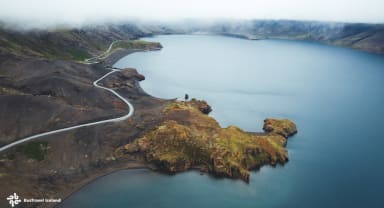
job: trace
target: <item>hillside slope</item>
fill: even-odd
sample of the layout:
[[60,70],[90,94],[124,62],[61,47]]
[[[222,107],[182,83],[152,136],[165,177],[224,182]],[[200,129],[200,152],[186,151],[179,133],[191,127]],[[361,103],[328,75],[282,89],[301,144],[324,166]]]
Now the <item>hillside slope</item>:
[[[131,39],[153,34],[133,26],[125,25],[119,26],[113,25],[102,27],[91,27],[61,31],[24,31],[0,30],[0,147],[16,140],[33,134],[66,127],[78,124],[115,117],[125,114],[128,108],[118,99],[109,92],[94,87],[92,83],[110,70],[104,68],[104,63],[90,65],[79,63],[92,55],[97,55],[104,52],[108,48],[112,41]],[[118,55],[122,56],[137,50],[145,50],[162,48],[160,44],[140,41],[121,41],[114,45],[113,50],[125,49]]]
[[23,31],[4,29],[0,29],[0,54],[8,54],[10,53],[19,56],[25,56],[42,57],[50,59],[69,60],[74,60],[81,61],[85,59],[99,54],[106,50],[113,40],[130,40],[139,38],[144,36],[148,36],[162,33],[161,29],[154,27],[139,27],[135,25],[127,24],[118,25],[112,24],[110,25],[88,26],[88,27],[68,29],[42,30],[35,30]]
[[204,24],[200,22],[196,22],[192,23],[188,26],[179,27],[175,27],[174,30],[180,29],[187,33],[203,33],[224,35],[255,40],[266,39],[279,39],[300,40],[313,41],[348,48],[352,48],[369,52],[384,54],[384,24],[341,23],[329,22],[301,21],[279,20],[251,20],[249,21],[220,21],[208,24]]

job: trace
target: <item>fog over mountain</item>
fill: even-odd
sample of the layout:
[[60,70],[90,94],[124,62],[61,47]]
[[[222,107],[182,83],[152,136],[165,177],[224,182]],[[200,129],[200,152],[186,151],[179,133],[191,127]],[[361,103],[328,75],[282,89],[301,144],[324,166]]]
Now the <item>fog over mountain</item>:
[[159,1],[143,0],[111,0],[107,1],[75,0],[60,1],[52,0],[36,0],[32,1],[14,0],[10,1],[0,0],[0,20],[8,25],[17,25],[18,27],[29,28],[59,27],[64,25],[79,26],[86,24],[132,20],[137,21],[179,21],[185,19],[282,19],[348,22],[384,23],[384,14],[382,8],[384,8],[384,1],[380,0],[235,0],[224,1],[212,0],[196,0],[192,1],[182,0],[163,0]]

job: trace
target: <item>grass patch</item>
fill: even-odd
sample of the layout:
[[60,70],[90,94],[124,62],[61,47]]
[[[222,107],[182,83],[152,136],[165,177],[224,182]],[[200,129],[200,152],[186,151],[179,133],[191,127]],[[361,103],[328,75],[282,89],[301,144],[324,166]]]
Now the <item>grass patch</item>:
[[[169,104],[163,108],[162,112],[166,119],[155,128],[147,132],[140,138],[129,144],[125,145],[126,153],[142,153],[144,159],[148,162],[155,164],[159,169],[173,173],[185,170],[195,166],[201,166],[218,176],[226,176],[232,178],[240,178],[247,182],[249,181],[249,170],[258,168],[267,164],[273,165],[286,163],[288,157],[287,153],[283,146],[285,139],[283,136],[273,134],[265,136],[260,136],[248,133],[235,126],[230,126],[226,128],[221,128],[219,124],[211,117],[206,114],[198,107],[202,105],[195,105],[197,101],[181,102],[176,101]],[[281,126],[281,122],[269,124],[271,129],[276,129]],[[205,104],[202,106],[209,106]]]
[[10,160],[14,160],[16,156],[14,153],[10,153],[12,154],[7,154],[7,159]]
[[17,150],[16,151],[21,153],[27,157],[28,158],[40,161],[44,160],[47,154],[48,146],[48,142],[44,141],[34,141],[25,145],[19,146]]
[[74,60],[83,60],[91,57],[91,56],[88,52],[81,49],[72,48],[67,50],[71,55]]
[[151,42],[140,40],[126,40],[122,41],[119,41],[113,44],[112,50],[113,49],[121,48],[130,49],[148,49],[152,47],[160,47],[160,44],[155,42]]

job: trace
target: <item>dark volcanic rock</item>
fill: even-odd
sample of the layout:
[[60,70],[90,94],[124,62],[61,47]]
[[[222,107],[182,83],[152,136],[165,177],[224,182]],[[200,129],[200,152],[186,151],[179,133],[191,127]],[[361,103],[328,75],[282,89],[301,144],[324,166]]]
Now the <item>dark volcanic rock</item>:
[[136,81],[141,81],[145,80],[145,76],[141,74],[139,74],[135,68],[125,68],[127,69],[123,69],[121,72],[124,77],[124,78],[129,79],[133,79],[131,78],[138,80]]
[[11,55],[8,56],[0,57],[0,74],[7,74],[7,80],[0,79],[0,121],[0,143],[5,144],[20,138],[33,134],[70,126],[77,124],[119,116],[127,112],[127,107],[113,105],[121,101],[111,93],[93,86],[92,82],[109,71],[100,66],[96,65],[86,65],[63,61],[53,61],[29,58],[18,58]]
[[126,68],[114,73],[107,77],[103,80],[101,82],[103,85],[109,88],[113,88],[115,89],[129,87],[127,88],[132,88],[137,87],[133,84],[135,83],[144,80],[145,78],[144,76],[138,73],[136,69],[132,68]]
[[[0,196],[7,196],[11,193],[15,192],[23,196],[34,198],[54,198],[59,196],[63,198],[95,178],[120,169],[135,167],[145,168],[147,166],[139,162],[132,157],[115,152],[116,148],[132,141],[143,133],[154,127],[158,121],[157,115],[168,101],[162,100],[149,96],[140,88],[138,81],[144,78],[134,70],[130,69],[111,74],[112,84],[120,86],[116,90],[124,97],[128,98],[135,108],[135,114],[127,120],[77,129],[44,137],[18,145],[0,153]],[[0,78],[0,146],[5,145],[19,138],[38,133],[88,122],[118,117],[128,112],[127,106],[113,94],[105,90],[94,87],[91,83],[110,71],[99,65],[85,65],[66,61],[48,60],[8,55],[0,56],[0,73],[5,78]],[[32,207],[54,207],[55,203],[36,204]],[[0,207],[5,207],[9,205],[6,200],[0,200]]]

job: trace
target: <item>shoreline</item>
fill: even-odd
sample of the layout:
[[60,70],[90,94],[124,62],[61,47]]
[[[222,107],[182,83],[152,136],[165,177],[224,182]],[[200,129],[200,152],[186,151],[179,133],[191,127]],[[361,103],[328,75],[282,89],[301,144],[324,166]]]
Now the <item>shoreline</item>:
[[[24,197],[35,198],[60,198],[62,202],[50,203],[35,203],[24,206],[29,207],[59,207],[63,202],[86,186],[99,178],[121,170],[142,169],[152,170],[156,168],[134,157],[121,155],[115,155],[115,150],[123,143],[128,143],[136,138],[141,129],[135,126],[143,119],[150,120],[154,112],[168,101],[161,99],[154,99],[140,87],[140,82],[144,77],[128,67],[121,67],[127,70],[118,74],[113,74],[109,80],[104,80],[99,84],[106,88],[116,90],[120,95],[139,108],[132,117],[123,122],[112,122],[107,125],[100,125],[96,127],[84,128],[80,131],[74,131],[63,134],[48,134],[43,138],[36,138],[37,142],[50,140],[49,145],[50,151],[45,151],[44,156],[50,155],[42,160],[26,160],[25,153],[15,152],[16,157],[8,158],[8,152],[3,154],[4,159],[0,167],[0,182],[4,186],[1,195],[5,198],[9,196],[9,192],[14,192]],[[117,70],[107,65],[113,63],[126,56],[135,52],[149,51],[153,48],[144,49],[118,49],[112,51],[98,63],[89,64],[72,62],[63,62],[61,67],[66,67],[73,63],[82,71],[93,84],[105,76]],[[0,207],[6,206],[6,199],[0,202]],[[120,82],[124,83],[116,87],[112,84]],[[15,168],[11,166],[16,163],[22,164]],[[148,108],[151,113],[147,113],[141,116]],[[159,50],[155,45],[152,50]],[[92,151],[96,147],[97,152]],[[81,134],[79,137],[74,134]],[[116,104],[124,103],[120,101]],[[101,74],[105,75],[100,78]],[[105,110],[110,111],[107,107]],[[102,130],[101,134],[98,129]],[[121,107],[117,105],[115,108]]]
[[[94,182],[98,179],[111,174],[121,171],[125,170],[144,169],[158,172],[162,173],[162,171],[155,171],[159,169],[146,162],[136,158],[128,156],[129,157],[120,157],[116,160],[104,165],[89,169],[88,168],[86,175],[77,173],[76,174],[62,175],[67,176],[72,180],[66,182],[61,179],[57,188],[52,187],[51,193],[49,189],[47,189],[44,191],[47,196],[57,198],[58,195],[63,200],[59,203],[45,204],[39,204],[38,207],[60,207],[61,204],[76,193],[82,190],[86,186]],[[122,58],[132,53],[137,52],[152,51],[145,49],[119,49],[113,51],[99,63],[95,63],[94,65],[98,65],[97,67],[107,68]],[[136,80],[133,88],[143,91],[147,95],[152,96],[147,93],[140,87],[140,83]],[[187,171],[198,171],[201,169],[197,166],[192,166]],[[125,94],[124,98],[128,96],[131,94]],[[156,47],[152,50],[158,50]],[[138,96],[142,96],[142,94],[138,94]],[[204,171],[202,174],[206,174]],[[130,131],[132,130],[130,127]]]
[[[113,170],[104,173],[98,174],[96,174],[96,176],[90,178],[83,184],[66,196],[62,198],[60,203],[54,205],[53,207],[58,207],[58,208],[67,200],[78,192],[79,192],[87,186],[93,183],[102,178],[121,171],[136,170],[142,170],[153,171],[160,174],[165,174],[173,176],[171,175],[173,174],[168,174],[164,172],[159,171],[155,171],[158,170],[154,167],[151,167],[150,164],[140,161],[133,160],[129,162],[124,164],[128,165],[126,167],[116,168]],[[198,172],[201,175],[207,175],[214,178],[216,177],[213,175],[211,175],[206,172],[202,172],[200,166],[193,166],[188,169],[188,170],[182,172],[194,171]]]
[[146,50],[136,49],[123,49],[119,48],[111,52],[102,62],[102,63],[104,66],[104,67],[108,66],[112,67],[115,63],[126,56],[136,52],[143,52]]
[[359,47],[351,45],[346,45],[342,43],[333,42],[329,41],[324,41],[312,39],[307,39],[298,37],[280,36],[258,36],[250,34],[232,33],[212,33],[212,35],[219,35],[219,36],[235,38],[249,40],[253,41],[270,40],[280,40],[297,41],[304,42],[313,43],[340,48],[354,50],[354,51],[358,51],[370,54],[379,55],[383,56],[384,52],[371,47]]
[[[294,37],[276,36],[270,36],[272,37],[264,36],[254,36],[250,34],[232,33],[212,33],[206,32],[208,33],[193,33],[189,34],[187,33],[181,35],[200,35],[215,36],[219,36],[238,39],[253,41],[265,41],[269,40],[286,41],[294,41],[308,43],[313,43],[322,45],[327,46],[350,50],[365,53],[375,55],[384,56],[384,52],[375,50],[376,49],[370,48],[361,48],[334,43],[325,41],[321,41],[308,39],[302,39]],[[174,35],[178,35],[180,34],[176,34]]]
[[52,206],[55,207],[59,207],[68,199],[76,193],[80,191],[88,185],[100,179],[109,175],[120,171],[129,170],[141,170],[139,169],[146,170],[151,170],[151,168],[146,164],[139,161],[133,161],[129,162],[125,162],[126,166],[118,168],[119,167],[111,168],[114,170],[108,171],[100,171],[104,173],[96,174],[82,181],[86,183],[83,183],[79,184],[78,188],[75,189],[65,196],[61,198],[61,202],[54,205]]
[[[101,178],[117,172],[119,171],[128,170],[142,169],[149,170],[155,170],[155,168],[150,166],[151,165],[146,163],[139,160],[133,160],[131,159],[127,161],[121,160],[123,161],[119,161],[117,166],[112,166],[100,171],[98,171],[92,175],[76,183],[76,188],[71,191],[69,191],[63,195],[61,203],[53,204],[52,207],[59,207],[66,200],[82,189],[86,186],[96,181]],[[154,51],[159,49],[148,50],[136,49],[118,49],[113,51],[100,63],[104,68],[108,67],[112,67],[117,61],[126,56],[137,52]],[[140,89],[148,95],[150,95],[141,88],[139,83],[137,83]],[[60,195],[60,192],[57,193]]]

